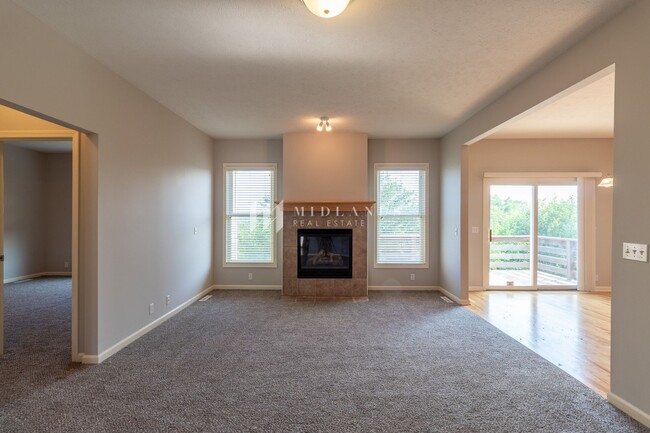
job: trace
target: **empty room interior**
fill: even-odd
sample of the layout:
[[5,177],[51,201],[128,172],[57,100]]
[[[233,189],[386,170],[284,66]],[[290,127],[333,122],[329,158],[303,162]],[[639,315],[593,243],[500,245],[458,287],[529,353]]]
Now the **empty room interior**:
[[456,2],[441,0],[103,1],[0,0],[0,431],[225,431],[650,432],[650,291],[648,189],[650,86],[650,2],[643,0],[585,0]]

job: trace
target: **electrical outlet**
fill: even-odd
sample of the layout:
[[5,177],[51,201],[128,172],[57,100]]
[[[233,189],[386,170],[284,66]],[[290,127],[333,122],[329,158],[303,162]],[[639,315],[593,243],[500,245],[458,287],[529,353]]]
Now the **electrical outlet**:
[[253,280],[253,273],[248,273],[248,280]]
[[415,274],[413,273],[410,274],[410,279],[411,281],[415,281]]
[[69,262],[65,261],[67,262],[64,262],[64,268],[67,269],[69,268]]
[[623,243],[623,259],[644,262],[648,262],[647,251],[649,245],[646,244]]
[[172,296],[168,295],[166,297],[166,305],[169,305],[171,301],[171,297]]
[[149,304],[149,315],[155,314],[154,313],[154,303],[150,303],[152,304]]
[[479,234],[479,227],[472,227],[472,233],[475,234]]

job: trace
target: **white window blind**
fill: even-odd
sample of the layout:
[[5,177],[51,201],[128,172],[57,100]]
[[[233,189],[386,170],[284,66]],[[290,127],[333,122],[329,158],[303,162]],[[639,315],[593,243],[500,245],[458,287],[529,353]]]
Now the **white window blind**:
[[225,165],[225,264],[274,264],[274,245],[275,233],[272,213],[274,208],[275,192],[275,166],[246,167]]
[[380,167],[376,169],[377,206],[376,265],[425,265],[427,261],[426,252],[427,244],[426,240],[427,214],[427,165],[403,167]]

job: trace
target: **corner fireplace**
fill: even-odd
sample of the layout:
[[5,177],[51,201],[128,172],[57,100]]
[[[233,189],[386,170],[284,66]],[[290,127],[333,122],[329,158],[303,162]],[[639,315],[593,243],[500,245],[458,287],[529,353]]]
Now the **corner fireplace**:
[[352,247],[353,229],[297,229],[297,253],[298,257],[297,264],[297,278],[352,278]]

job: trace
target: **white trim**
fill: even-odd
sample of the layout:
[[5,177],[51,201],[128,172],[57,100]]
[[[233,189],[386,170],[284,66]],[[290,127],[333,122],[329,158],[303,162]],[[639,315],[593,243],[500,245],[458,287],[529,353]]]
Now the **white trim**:
[[6,284],[24,280],[50,276],[66,276],[71,277],[73,273],[69,272],[42,272],[38,273],[4,279],[3,283]]
[[470,286],[469,289],[470,292],[475,292],[486,291],[486,288],[482,286]]
[[[585,184],[594,184],[589,178],[603,174],[598,172],[555,172],[544,173],[540,172],[522,173],[493,173],[485,172],[483,182],[483,208],[482,277],[483,284],[486,290],[526,290],[531,291],[542,290],[582,290],[585,286],[585,279],[589,283],[595,280],[595,255],[591,252],[585,253],[585,234],[589,235],[587,244],[588,250],[593,250],[595,243],[594,215],[589,218],[585,218],[585,206],[589,207],[588,212],[595,212],[595,189],[586,200],[585,195]],[[491,286],[489,280],[490,258],[490,189],[491,185],[505,185],[528,186],[532,188],[531,229],[531,245],[530,252],[531,274],[531,284],[527,286]],[[577,284],[573,286],[539,286],[538,281],[538,244],[539,240],[538,231],[539,204],[538,195],[539,187],[547,185],[575,185],[577,190],[578,230],[578,267]],[[586,277],[582,272],[589,272],[590,279]],[[585,204],[585,200],[592,203]]]
[[213,290],[215,286],[210,286],[191,298],[152,322],[130,335],[120,341],[104,351],[97,355],[93,355],[79,354],[82,363],[87,364],[97,364],[101,363],[127,346],[180,312]]
[[211,286],[216,290],[241,290],[250,291],[254,290],[273,291],[282,291],[282,285],[215,285]]
[[228,262],[227,251],[227,243],[226,239],[227,235],[227,202],[228,198],[227,183],[227,171],[230,169],[253,170],[271,170],[273,174],[272,191],[272,196],[271,203],[275,205],[277,194],[277,171],[277,163],[224,163],[222,167],[223,195],[223,208],[222,231],[223,238],[222,265],[223,268],[277,268],[278,264],[277,249],[277,234],[274,230],[272,238],[272,262],[251,263],[249,262]]
[[[378,269],[416,269],[429,268],[429,222],[430,202],[429,198],[430,168],[429,163],[374,163],[374,169],[373,186],[375,199],[377,204],[376,212],[374,214],[374,249],[373,268]],[[378,232],[379,226],[378,222],[379,214],[378,177],[379,170],[388,170],[392,169],[395,170],[423,170],[425,174],[424,191],[425,207],[424,222],[423,227],[424,259],[424,263],[377,263],[379,245],[378,238]]]
[[80,229],[79,220],[80,186],[80,134],[76,131],[72,138],[72,175],[71,196],[72,200],[71,221],[72,228],[71,257],[72,296],[71,315],[71,350],[72,362],[81,362],[82,357],[79,353],[79,295],[79,233]]
[[434,291],[439,291],[442,289],[438,286],[368,286],[368,291],[413,291],[420,292],[427,291],[425,292]]
[[611,392],[610,391],[607,395],[608,402],[645,426],[650,428],[650,415],[622,398]]
[[482,259],[481,263],[482,273],[482,283],[484,288],[489,289],[489,273],[490,251],[490,238],[489,240],[490,232],[490,199],[491,201],[490,188],[491,184],[489,180],[484,178],[483,181],[483,204],[482,214],[483,220],[483,234],[481,246],[482,252]]
[[[223,267],[226,268],[252,268],[250,269],[257,268],[277,268],[278,266],[277,260],[273,263],[253,263],[249,262],[243,263],[225,263],[224,261]],[[274,232],[274,237],[276,235]],[[275,240],[273,241],[278,243]]]
[[592,292],[600,292],[604,293],[613,291],[611,286],[596,286],[594,291],[593,289]]
[[470,305],[470,301],[468,299],[464,300],[461,299],[455,295],[445,289],[441,287],[438,290],[446,296],[451,299],[458,304],[463,306],[467,306]]
[[426,263],[424,264],[374,264],[373,268],[378,269],[428,269],[430,264]]
[[580,178],[599,178],[603,176],[601,172],[484,172],[484,178],[529,179],[546,179],[569,178],[575,179]]

